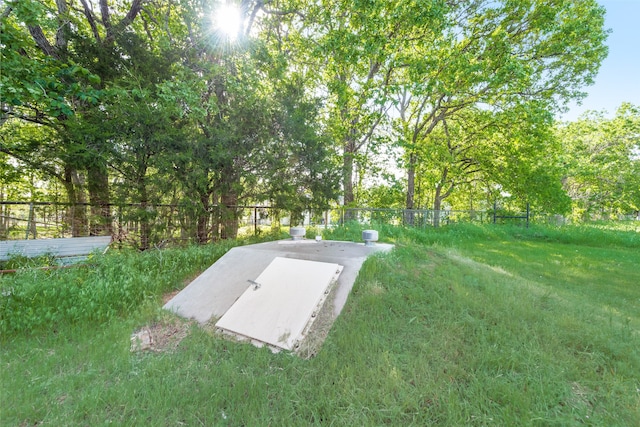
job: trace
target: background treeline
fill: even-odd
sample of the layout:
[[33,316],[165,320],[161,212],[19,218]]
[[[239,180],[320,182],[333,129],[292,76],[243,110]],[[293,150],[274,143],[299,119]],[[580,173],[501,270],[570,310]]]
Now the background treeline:
[[[0,200],[47,200],[91,204],[91,210],[69,209],[68,219],[73,235],[112,233],[112,205],[135,203],[145,248],[145,225],[154,205],[168,204],[188,211],[189,230],[199,242],[237,236],[239,205],[263,204],[293,212],[293,217],[334,205],[426,209],[484,209],[498,199],[518,210],[528,203],[536,210],[585,218],[632,213],[640,209],[639,109],[624,103],[613,119],[595,112],[573,123],[557,123],[553,118],[591,82],[607,52],[603,8],[594,0],[523,1],[465,0],[351,0],[251,0],[233,1],[175,0],[16,0],[3,2],[0,25]],[[222,31],[216,19],[222,6],[237,6],[242,18],[234,32]]]

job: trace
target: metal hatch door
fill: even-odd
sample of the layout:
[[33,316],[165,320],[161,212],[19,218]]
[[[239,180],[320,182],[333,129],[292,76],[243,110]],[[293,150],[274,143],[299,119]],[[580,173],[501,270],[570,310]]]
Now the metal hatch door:
[[284,349],[293,350],[298,342],[304,337],[305,329],[321,306],[331,285],[338,277],[343,267],[333,263],[316,262],[289,258],[276,257],[255,280],[249,280],[252,284],[217,322],[216,326],[224,331]]

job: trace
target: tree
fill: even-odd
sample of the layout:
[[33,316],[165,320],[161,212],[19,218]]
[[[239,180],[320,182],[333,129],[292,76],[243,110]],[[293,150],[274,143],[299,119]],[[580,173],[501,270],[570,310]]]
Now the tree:
[[[403,88],[397,101],[400,119],[396,128],[406,152],[408,180],[406,204],[407,210],[414,207],[416,168],[420,159],[417,150],[425,144],[432,144],[426,152],[443,153],[460,146],[451,137],[447,122],[462,120],[466,110],[482,112],[498,117],[533,108],[550,112],[562,107],[567,100],[581,96],[581,87],[591,82],[607,50],[604,44],[606,33],[603,29],[603,9],[593,0],[580,2],[569,0],[552,2],[528,1],[517,2],[468,0],[459,2],[448,2],[445,15],[446,26],[441,35],[431,43],[417,45],[404,57]],[[436,192],[433,201],[435,211],[456,185],[451,180],[452,168],[443,167],[434,181]],[[467,135],[479,134],[490,123],[485,120],[478,123],[478,129],[466,130]],[[472,162],[458,172],[466,173],[478,166],[473,159],[459,160]],[[494,120],[491,126],[502,125],[513,128],[514,123]],[[529,125],[518,119],[517,124]],[[430,137],[438,129],[438,136]],[[453,184],[442,188],[445,182]]]
[[[327,171],[331,162],[326,155],[326,139],[319,137],[320,130],[316,120],[318,107],[304,86],[304,78],[289,69],[286,54],[278,43],[278,35],[289,12],[271,9],[271,5],[261,1],[244,1],[245,25],[233,43],[215,32],[212,23],[199,17],[215,14],[215,4],[203,3],[186,4],[178,25],[192,43],[182,49],[180,65],[174,66],[175,79],[165,84],[166,96],[181,106],[174,123],[185,131],[167,147],[171,154],[162,167],[163,172],[172,176],[193,204],[198,240],[203,243],[212,238],[236,237],[238,229],[239,206],[250,200],[293,206],[297,208],[325,204],[335,186],[333,178]],[[322,173],[326,180],[316,180]]]
[[[105,0],[99,1],[100,19],[93,10],[93,3],[81,0],[82,8],[76,8],[70,1],[7,1],[2,16],[2,28],[3,61],[9,72],[4,74],[2,81],[2,93],[8,95],[9,103],[3,105],[4,115],[52,127],[57,130],[60,152],[57,157],[64,160],[64,181],[68,191],[69,202],[74,205],[84,201],[85,184],[82,171],[87,171],[88,187],[92,204],[99,207],[93,213],[104,218],[98,222],[107,227],[93,226],[92,233],[110,232],[109,191],[106,160],[101,154],[106,141],[98,141],[95,134],[89,141],[78,139],[78,135],[87,135],[87,129],[79,131],[84,122],[78,116],[99,107],[99,101],[108,79],[115,75],[126,57],[127,43],[117,43],[117,39],[126,39],[130,27],[142,9],[143,0],[133,0],[127,9],[114,8]],[[83,234],[84,221],[81,210],[76,210],[73,235]]]
[[[553,137],[552,130],[553,116],[547,112],[529,105],[499,113],[469,108],[442,120],[442,124],[434,129],[422,140],[412,146],[412,152],[416,175],[414,183],[416,189],[414,193],[424,204],[415,206],[424,208],[429,202],[435,211],[434,225],[438,226],[442,202],[453,194],[455,189],[465,189],[468,194],[473,193],[466,206],[474,206],[472,197],[495,201],[496,193],[508,192],[522,201],[522,205],[531,203],[549,212],[566,212],[568,202],[560,184],[560,170],[555,161],[560,146]],[[479,185],[484,195],[476,194]],[[410,211],[406,220],[411,222]]]
[[561,159],[564,164],[565,172],[562,182],[573,202],[573,213],[575,218],[585,220],[595,216],[607,218],[613,215],[637,213],[640,209],[640,108],[628,103],[623,103],[611,119],[606,118],[603,112],[587,112],[575,122],[560,124],[557,129],[557,135],[562,144],[564,151]]
[[420,43],[437,37],[441,24],[441,2],[371,1],[360,1],[329,0],[308,4],[304,10],[303,31],[306,42],[302,47],[308,64],[316,69],[322,70],[320,83],[327,96],[327,130],[340,146],[342,154],[342,181],[345,205],[351,204],[356,200],[355,185],[355,164],[359,161],[364,147],[376,141],[376,132],[386,119],[390,106],[390,96],[394,89],[394,74],[398,67],[406,66],[400,61],[405,51]]
[[307,97],[301,76],[294,76],[291,80],[278,84],[276,95],[278,109],[276,118],[277,142],[271,146],[271,163],[267,169],[269,173],[261,178],[266,187],[264,195],[274,208],[292,211],[292,221],[301,220],[303,211],[314,210],[320,211],[328,208],[331,201],[337,198],[340,176],[336,153],[331,151],[332,143],[328,137],[321,135],[319,108],[320,104],[319,100]]

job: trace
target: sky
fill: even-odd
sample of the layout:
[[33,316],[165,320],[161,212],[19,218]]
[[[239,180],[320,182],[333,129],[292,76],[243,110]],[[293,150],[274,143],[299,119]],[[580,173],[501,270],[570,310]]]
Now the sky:
[[571,104],[569,112],[562,116],[560,120],[571,121],[576,119],[587,110],[606,111],[608,117],[612,117],[622,102],[629,102],[640,107],[640,0],[599,0],[600,4],[606,8],[605,28],[611,29],[607,42],[609,49],[609,55],[603,62],[593,85],[584,89],[589,95],[582,101],[582,105]]

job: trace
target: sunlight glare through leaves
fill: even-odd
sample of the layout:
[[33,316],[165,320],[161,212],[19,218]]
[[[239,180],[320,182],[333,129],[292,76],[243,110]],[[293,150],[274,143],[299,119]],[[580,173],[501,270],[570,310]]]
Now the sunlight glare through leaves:
[[236,5],[232,3],[224,3],[215,10],[213,16],[214,28],[222,35],[231,40],[236,40],[241,29],[242,21],[240,8]]

